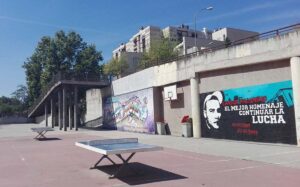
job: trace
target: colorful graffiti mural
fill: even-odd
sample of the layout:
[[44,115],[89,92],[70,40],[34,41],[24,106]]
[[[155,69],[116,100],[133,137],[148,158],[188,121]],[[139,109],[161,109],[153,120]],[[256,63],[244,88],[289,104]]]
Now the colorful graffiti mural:
[[149,89],[143,90],[118,96],[110,97],[105,99],[103,108],[104,114],[104,123],[105,127],[110,128],[115,128],[119,130],[139,132],[148,133],[155,133],[153,105],[153,89],[151,88]]
[[228,139],[265,142],[278,142],[283,143],[296,144],[296,135],[294,113],[294,108],[292,88],[292,81],[284,81],[275,83],[259,85],[248,87],[218,91],[208,93],[200,94],[201,104],[201,132],[203,137],[222,138]]

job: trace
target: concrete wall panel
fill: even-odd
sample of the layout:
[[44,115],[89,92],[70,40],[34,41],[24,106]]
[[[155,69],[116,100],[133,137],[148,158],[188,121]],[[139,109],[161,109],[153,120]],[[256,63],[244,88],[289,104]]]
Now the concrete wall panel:
[[204,93],[212,91],[243,87],[248,86],[267,83],[278,82],[286,80],[291,80],[291,76],[289,64],[289,60],[284,60],[280,61],[276,61],[276,62],[260,64],[252,66],[243,66],[235,68],[231,68],[217,71],[204,72],[199,74],[200,80],[200,92]]
[[102,111],[102,97],[101,90],[99,89],[91,89],[86,91],[86,109],[85,122],[86,122],[97,119],[98,118],[102,117],[103,112]]
[[177,95],[178,99],[177,100],[169,101],[165,101],[163,100],[165,122],[168,123],[170,129],[171,135],[180,136],[182,135],[181,124],[181,120],[184,115],[188,115],[191,116],[191,95],[189,81],[185,81],[183,82],[177,83]]

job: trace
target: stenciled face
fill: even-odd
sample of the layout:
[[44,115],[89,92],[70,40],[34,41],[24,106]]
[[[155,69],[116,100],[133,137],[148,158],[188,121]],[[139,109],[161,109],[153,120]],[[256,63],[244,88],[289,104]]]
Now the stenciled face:
[[221,115],[220,106],[220,102],[219,104],[218,100],[210,100],[206,102],[206,107],[205,114],[206,114],[205,116],[210,126],[211,125],[213,128],[218,129],[219,127],[218,122],[220,119]]

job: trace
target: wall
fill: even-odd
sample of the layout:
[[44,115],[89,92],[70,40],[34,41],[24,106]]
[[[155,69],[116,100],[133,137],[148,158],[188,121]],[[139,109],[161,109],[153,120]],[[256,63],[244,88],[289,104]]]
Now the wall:
[[102,99],[101,90],[99,89],[90,89],[86,91],[86,110],[85,119],[85,123],[96,119],[102,117]]
[[293,92],[292,85],[292,80],[284,81],[263,84],[259,84],[243,87],[223,90],[219,90],[212,92],[200,94],[201,122],[201,136],[204,137],[229,139],[234,140],[253,141],[275,143],[279,143],[296,144],[296,134]]
[[102,93],[100,89],[90,89],[86,91],[86,113],[84,119],[85,126],[92,127],[98,126],[102,125],[102,114],[103,116],[102,107]]
[[200,86],[200,93],[203,93],[218,90],[222,90],[231,88],[235,88],[254,85],[267,83],[278,82],[286,80],[291,80],[291,73],[289,64],[289,60],[274,61],[271,63],[267,63],[261,64],[244,66],[219,70],[205,72],[199,73],[200,81],[199,88]]
[[[181,88],[184,93],[183,99],[178,102],[169,103],[161,100],[162,104],[157,104],[160,101],[153,101],[156,103],[154,109],[159,105],[163,110],[164,120],[169,123],[170,130],[173,135],[181,135],[180,127],[179,123],[182,116],[187,114],[191,115],[191,109],[190,93],[189,80],[193,77],[199,77],[199,94],[207,94],[214,91],[221,90],[225,91],[229,89],[240,89],[245,87],[254,86],[265,84],[265,85],[291,80],[290,65],[290,58],[294,56],[300,56],[300,32],[297,31],[265,40],[260,40],[220,50],[213,52],[191,57],[146,69],[113,82],[112,86],[114,95],[138,92],[138,90],[157,87],[162,96],[163,87],[168,85],[177,84],[179,89]],[[174,103],[178,107],[171,107]],[[182,81],[187,83],[182,85]]]
[[147,133],[154,134],[155,132],[154,107],[153,88],[148,88],[134,92],[106,98],[104,100],[104,104],[103,108],[104,114],[104,127],[110,129],[115,129],[127,131]]
[[[46,116],[43,115],[35,117],[35,123],[40,124],[46,125],[45,121],[45,117]],[[48,126],[51,127],[52,123],[51,114],[48,114],[47,118],[48,120]]]
[[[164,116],[165,121],[167,122],[170,129],[170,131],[171,135],[177,136],[181,136],[182,134],[181,124],[181,120],[184,115],[188,115],[191,116],[191,102],[190,98],[191,98],[190,86],[189,81],[185,81],[177,83],[177,100],[170,101],[166,101],[162,100],[163,104]],[[162,92],[163,94],[163,89]]]
[[[246,140],[264,142],[273,142],[295,144],[295,126],[293,105],[288,107],[285,101],[280,108],[273,108],[268,110],[268,115],[242,115],[238,112],[247,112],[250,107],[258,105],[262,103],[274,103],[275,106],[279,101],[271,101],[271,97],[274,97],[282,88],[292,90],[291,81],[291,72],[289,62],[288,58],[287,60],[282,60],[259,64],[211,71],[199,73],[200,105],[202,137],[223,138],[237,140]],[[220,92],[223,96],[222,106],[218,114],[221,119],[218,123],[218,129],[214,129],[213,127],[205,126],[205,124],[210,124],[205,120],[207,119],[204,113],[204,101],[208,96],[208,95],[216,93],[215,91]],[[240,108],[239,102],[233,103],[233,98],[228,98],[231,92],[236,97],[241,97],[234,100],[244,99],[267,98],[263,101],[254,101],[250,104],[244,104],[245,109],[233,109],[235,106]],[[257,119],[260,118],[267,116],[267,118],[257,123]],[[281,125],[278,121],[278,116],[283,116],[282,118]],[[241,90],[248,89],[247,94]],[[224,109],[226,104],[228,104],[228,108]],[[290,86],[285,86],[287,81]],[[268,120],[272,116],[273,121]],[[225,104],[227,100],[231,101]],[[283,84],[283,88],[279,86]],[[261,87],[260,90],[256,88]]]
[[4,117],[0,118],[0,124],[12,124],[27,123],[32,123],[33,121],[33,119],[24,117],[20,117],[16,116],[17,117],[11,116],[13,117]]
[[144,89],[146,88],[150,88],[154,86],[153,81],[154,77],[153,67],[152,67],[128,76],[116,80],[112,82],[112,94],[114,95],[118,95]]
[[[154,120],[155,124],[157,122],[164,122],[164,111],[163,94],[162,92],[163,88],[161,87],[156,87],[154,88],[153,89],[153,96],[154,112]],[[156,125],[155,126],[156,128]]]

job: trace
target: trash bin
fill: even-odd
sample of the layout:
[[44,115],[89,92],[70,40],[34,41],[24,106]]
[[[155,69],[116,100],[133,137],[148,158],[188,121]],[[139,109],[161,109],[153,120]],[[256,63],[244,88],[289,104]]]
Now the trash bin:
[[187,122],[185,123],[183,123],[181,124],[182,128],[182,136],[185,137],[192,137],[192,124]]
[[166,135],[166,126],[165,128],[166,124],[162,122],[156,122],[157,132],[159,135]]

